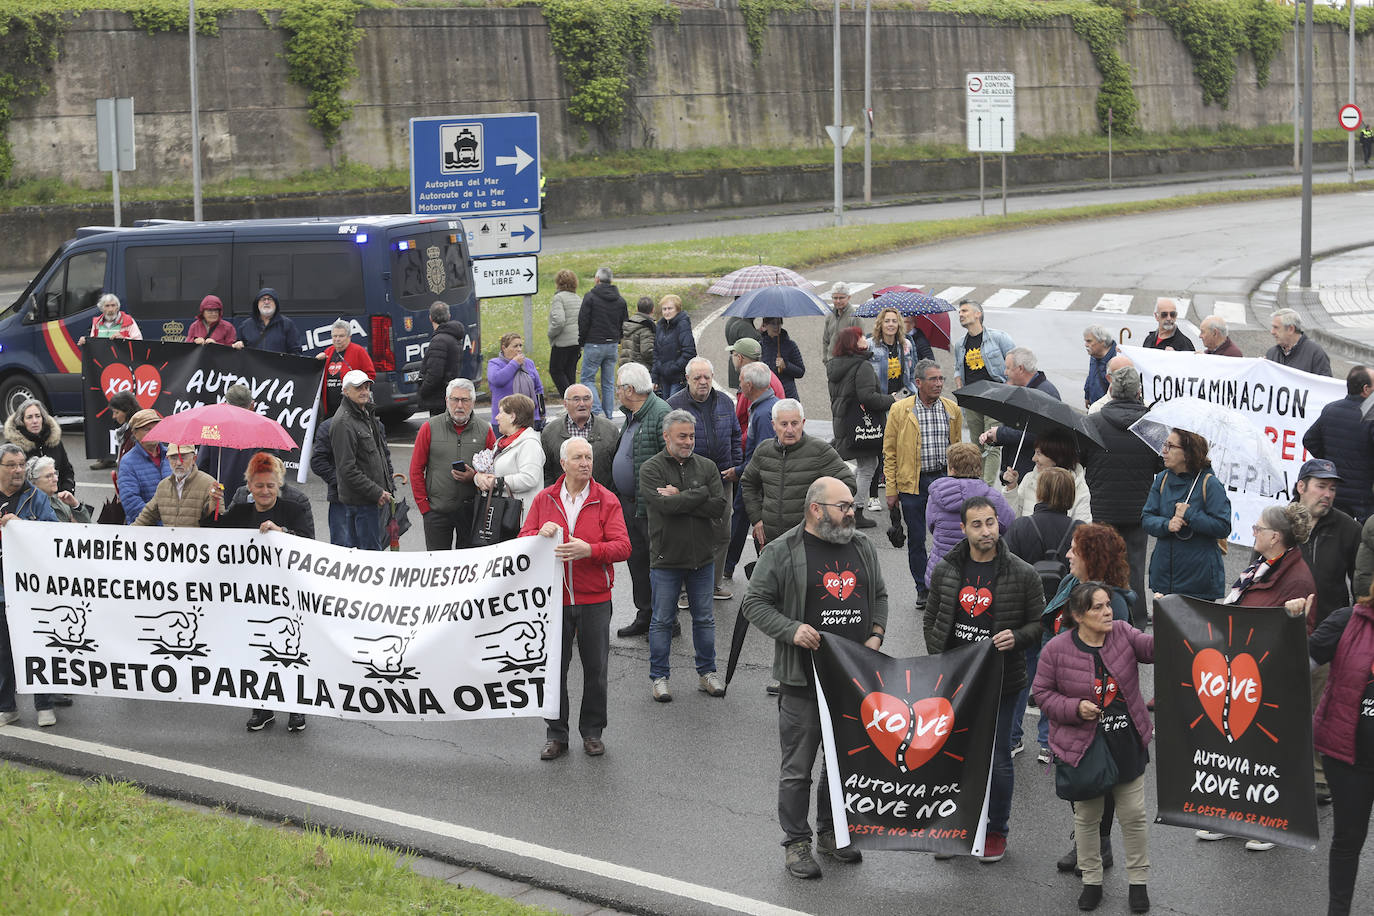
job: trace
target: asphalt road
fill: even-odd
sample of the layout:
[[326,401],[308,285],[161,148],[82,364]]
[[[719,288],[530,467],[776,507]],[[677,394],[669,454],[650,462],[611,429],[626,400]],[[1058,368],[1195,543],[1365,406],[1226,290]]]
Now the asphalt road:
[[[710,912],[1045,913],[1073,911],[1078,881],[1055,872],[1053,862],[1068,847],[1069,808],[1053,796],[1052,777],[1030,752],[1019,757],[1009,854],[996,865],[899,853],[871,853],[858,867],[827,866],[823,881],[800,883],[784,875],[775,806],[777,756],[775,703],[763,693],[772,647],[754,633],[729,696],[716,700],[696,691],[688,645],[674,641],[675,702],[664,705],[650,700],[646,641],[612,639],[610,714],[606,757],[539,761],[543,724],[531,720],[423,725],[373,725],[314,717],[303,734],[244,732],[245,712],[217,707],[80,698],[53,729],[37,730],[24,703],[25,722],[0,732],[0,755],[65,769],[131,779],[165,792],[361,833],[544,884],[623,909],[669,914]],[[1036,350],[1047,373],[1071,401],[1083,378],[1082,326],[1096,319],[1143,337],[1155,295],[1188,295],[1194,320],[1217,300],[1247,302],[1251,278],[1266,275],[1296,247],[1296,200],[1055,227],[927,247],[818,269],[812,279],[881,285],[913,281],[934,290],[963,285],[985,299],[1005,289],[1027,291],[1004,309],[990,309],[986,320]],[[1239,842],[1200,844],[1186,830],[1154,825],[1151,838],[1153,912],[1186,914],[1315,912],[1325,895],[1325,838],[1317,851],[1246,852]],[[923,654],[905,553],[877,542],[894,610],[885,650],[896,656]],[[1374,238],[1374,217],[1361,215],[1363,200],[1319,198],[1317,249]],[[803,401],[815,408],[811,430],[824,435],[826,398],[818,358],[819,322],[788,323],[812,369],[802,383]],[[92,503],[108,496],[108,472],[87,472],[80,437],[73,428],[65,441],[80,471],[79,492]],[[705,354],[722,366],[725,345],[708,307],[695,316]],[[1105,912],[1125,912],[1125,876],[1121,867],[1108,874]],[[394,460],[403,468],[419,417],[391,431]],[[738,599],[717,603],[717,644],[725,654]],[[1268,337],[1247,307],[1240,345],[1255,353]],[[627,575],[617,585],[615,628],[630,620]],[[317,504],[317,527],[324,532],[324,487],[312,479],[303,485]],[[1079,293],[1066,309],[1039,306],[1048,292]],[[1108,294],[1132,297],[1124,311],[1094,311]],[[401,546],[418,550],[421,538],[414,529]],[[1321,809],[1322,834],[1329,834],[1330,810]]]

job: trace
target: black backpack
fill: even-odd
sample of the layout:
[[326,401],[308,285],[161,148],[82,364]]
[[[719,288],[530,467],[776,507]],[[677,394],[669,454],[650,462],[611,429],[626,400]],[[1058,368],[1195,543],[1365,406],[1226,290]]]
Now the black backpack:
[[[1061,540],[1055,548],[1046,549],[1042,557],[1031,565],[1040,579],[1047,603],[1058,592],[1064,577],[1069,573],[1066,557],[1073,533],[1082,522],[1076,520],[1072,520]],[[1043,531],[1033,514],[1030,518],[1043,546],[1045,542]]]

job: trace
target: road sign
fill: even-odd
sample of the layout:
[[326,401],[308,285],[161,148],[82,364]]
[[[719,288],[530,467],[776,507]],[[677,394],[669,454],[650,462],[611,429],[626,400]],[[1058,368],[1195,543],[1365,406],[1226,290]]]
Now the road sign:
[[132,171],[136,169],[133,98],[96,99],[97,145],[97,165],[101,171]]
[[968,73],[966,80],[967,145],[969,152],[1013,152],[1015,147],[1015,101],[1014,74],[1007,72],[990,72],[986,73]]
[[537,256],[506,257],[477,260],[473,262],[475,294],[478,298],[509,296],[534,295],[538,292],[538,275]]
[[504,257],[512,255],[538,253],[541,249],[540,215],[535,213],[467,217],[462,220],[471,256],[475,258]]
[[411,212],[418,214],[457,214],[531,211],[539,208],[539,178],[540,172],[538,115],[534,113],[509,113],[505,114],[417,118],[410,119],[411,161]]
[[1346,104],[1340,108],[1338,116],[1341,127],[1348,131],[1356,131],[1362,122],[1362,113],[1360,108],[1353,104]]

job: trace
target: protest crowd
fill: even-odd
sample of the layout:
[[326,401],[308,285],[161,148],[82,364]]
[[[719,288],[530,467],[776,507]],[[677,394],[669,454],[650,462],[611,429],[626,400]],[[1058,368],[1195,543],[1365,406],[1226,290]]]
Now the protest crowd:
[[[418,429],[408,464],[395,465],[371,396],[376,369],[340,319],[325,350],[308,468],[327,483],[327,531],[316,532],[310,505],[273,452],[169,442],[155,434],[162,415],[121,394],[109,400],[118,447],[92,467],[113,467],[121,521],[132,526],[258,528],[375,552],[396,544],[405,501],[417,510],[427,551],[449,551],[533,535],[551,538],[562,575],[561,717],[548,719],[540,759],[555,762],[571,750],[571,696],[580,698],[575,722],[585,755],[605,755],[610,640],[648,637],[647,697],[668,704],[683,681],[712,698],[726,697],[728,678],[716,638],[717,606],[737,599],[742,621],[775,642],[769,694],[776,695],[781,759],[777,796],[785,869],[796,878],[820,878],[819,856],[845,866],[863,861],[859,849],[837,837],[824,758],[815,774],[824,733],[811,659],[825,641],[844,640],[879,651],[889,630],[920,615],[929,656],[990,644],[999,672],[980,860],[992,865],[1009,851],[1015,756],[1033,754],[1068,785],[1060,871],[1082,874],[1081,911],[1099,906],[1119,827],[1131,912],[1149,911],[1144,775],[1151,760],[1155,700],[1142,690],[1139,666],[1155,664],[1155,599],[1173,595],[1241,608],[1281,608],[1308,632],[1315,801],[1334,807],[1328,914],[1348,914],[1374,799],[1374,426],[1364,413],[1374,370],[1357,365],[1301,441],[1308,457],[1290,488],[1263,508],[1247,539],[1254,552],[1236,581],[1225,577],[1225,549],[1235,550],[1232,497],[1200,433],[1167,424],[1155,446],[1131,429],[1153,409],[1140,370],[1100,325],[1083,328],[1087,380],[1081,393],[1061,394],[1037,367],[1036,354],[986,322],[979,302],[957,302],[955,339],[933,340],[917,317],[893,306],[863,318],[843,283],[830,290],[821,353],[803,353],[778,317],[728,319],[729,367],[718,367],[696,351],[690,318],[675,295],[628,305],[603,267],[584,296],[572,271],[560,270],[548,330],[554,364],[549,390],[519,333],[504,335],[481,380],[458,376],[456,354],[465,333],[440,302],[430,311],[435,333],[420,385],[430,416]],[[57,423],[36,399],[10,414],[0,446],[0,521],[90,522]],[[274,289],[262,289],[239,327],[224,320],[220,298],[205,296],[185,342],[299,354],[303,338]],[[1187,338],[1171,300],[1160,299],[1145,349],[1241,357],[1220,316],[1202,321],[1200,342]],[[1268,362],[1329,377],[1331,361],[1292,311],[1275,312]],[[906,552],[916,607],[891,609],[872,531]],[[1065,408],[1058,422],[999,422],[994,403],[1017,388]],[[797,382],[809,369],[827,380],[833,436],[811,436]],[[0,625],[0,726],[19,720],[8,630]],[[138,327],[107,294],[89,336],[132,336]],[[35,693],[38,725],[53,726],[67,695]],[[692,672],[671,671],[671,647],[690,628]],[[621,568],[629,573],[633,607],[613,608],[612,585]],[[236,385],[224,400],[251,411],[251,392]],[[254,708],[247,729],[266,730],[275,712]],[[476,409],[483,383],[492,398],[489,420]],[[1225,841],[1227,833],[1199,828],[1198,841]],[[954,372],[948,377],[934,350],[949,350]],[[287,730],[305,730],[306,716],[290,712]],[[1261,853],[1275,844],[1251,837],[1246,848]],[[568,683],[574,647],[581,683]],[[954,395],[982,383],[978,399]],[[815,784],[815,831],[808,815]]]

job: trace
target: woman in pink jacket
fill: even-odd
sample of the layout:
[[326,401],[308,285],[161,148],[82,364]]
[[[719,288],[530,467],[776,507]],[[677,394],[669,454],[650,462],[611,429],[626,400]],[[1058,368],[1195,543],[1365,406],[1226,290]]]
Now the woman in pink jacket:
[[[1043,648],[1032,690],[1041,710],[1050,721],[1049,742],[1060,766],[1078,767],[1099,734],[1116,764],[1119,779],[1112,789],[1126,853],[1130,911],[1145,913],[1150,907],[1146,884],[1148,873],[1148,823],[1144,800],[1144,771],[1149,759],[1147,747],[1152,736],[1152,722],[1139,686],[1139,664],[1153,664],[1154,637],[1113,619],[1109,587],[1100,582],[1090,582],[1077,586],[1070,595],[1064,630]],[[1074,803],[1075,837],[1083,884],[1078,909],[1092,911],[1101,903],[1103,872],[1098,833],[1105,795]]]

